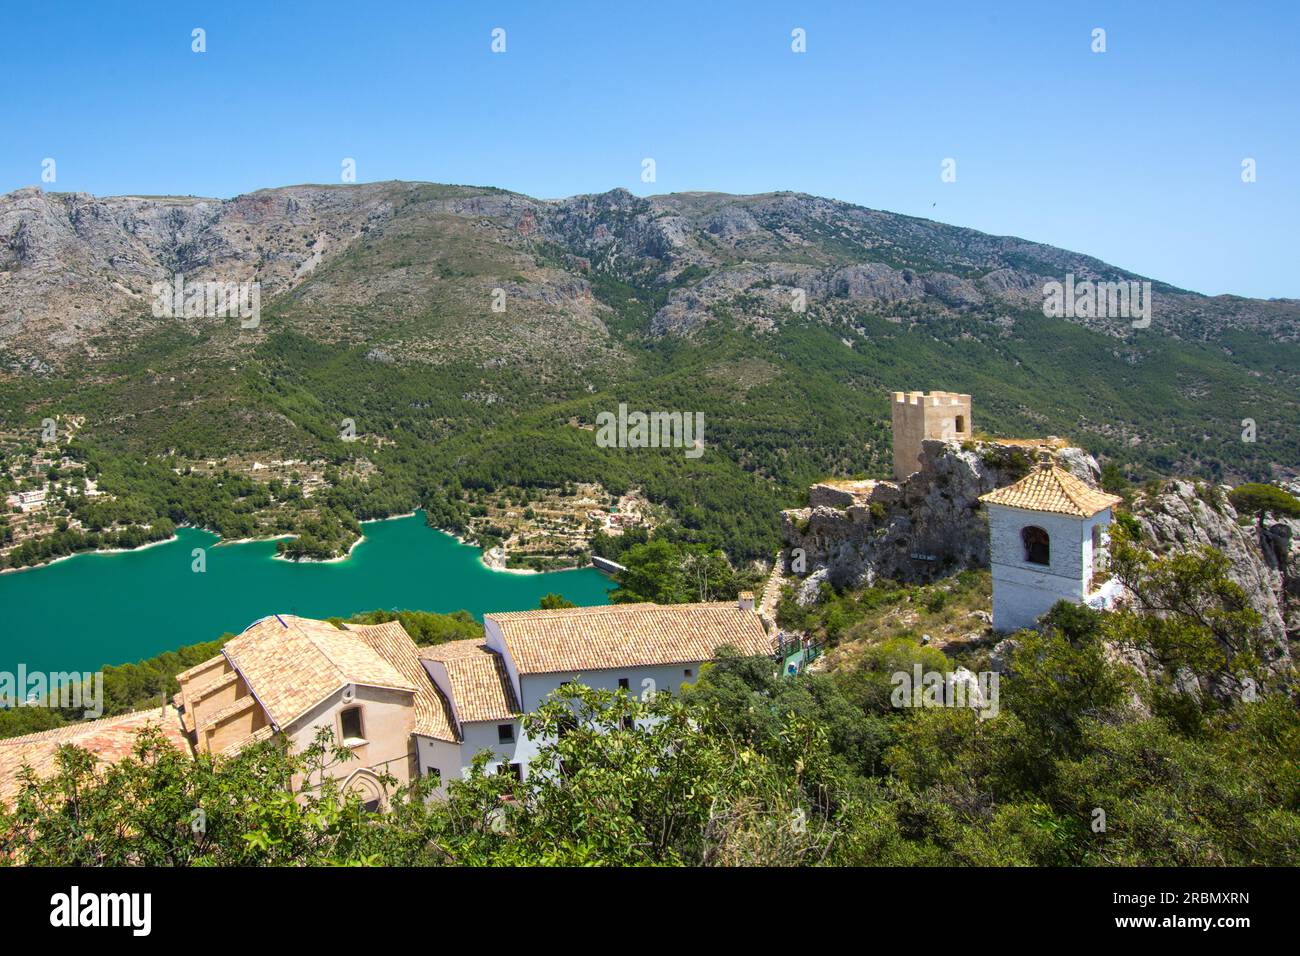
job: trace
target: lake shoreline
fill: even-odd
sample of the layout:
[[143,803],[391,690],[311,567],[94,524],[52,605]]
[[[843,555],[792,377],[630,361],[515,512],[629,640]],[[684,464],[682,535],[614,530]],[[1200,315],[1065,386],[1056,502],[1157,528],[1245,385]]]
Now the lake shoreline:
[[[130,549],[95,560],[63,562],[41,574],[0,576],[0,597],[4,637],[0,642],[0,672],[24,662],[31,671],[91,670],[105,665],[143,660],[177,648],[210,641],[225,633],[237,634],[252,621],[274,612],[324,619],[374,611],[411,610],[447,614],[464,608],[481,621],[484,614],[536,609],[546,593],[559,593],[583,607],[607,604],[609,583],[593,569],[574,569],[577,573],[494,574],[482,564],[478,550],[461,545],[452,535],[429,526],[422,514],[365,523],[367,545],[329,569],[290,568],[288,562],[272,560],[276,546],[270,542],[215,548],[216,536],[203,528],[181,527],[166,547]],[[207,549],[206,573],[193,572],[192,549]]]
[[[348,560],[355,548],[367,539],[363,533],[351,544],[346,552],[342,555],[326,558],[300,557],[290,557],[280,553],[272,554],[272,560],[282,561],[294,564],[329,564],[338,563]],[[292,537],[292,535],[279,537]],[[375,519],[379,520],[389,520],[387,519]]]
[[[529,568],[511,568],[506,565],[508,554],[504,553],[498,558],[493,556],[494,549],[486,549],[467,541],[459,534],[451,530],[429,526],[433,530],[451,537],[459,544],[479,549],[478,561],[485,568],[494,572],[519,575],[532,575],[584,569],[580,566],[545,572]],[[138,552],[152,547],[177,541],[179,537],[175,534],[169,538],[152,541],[133,548],[93,549],[78,551],[37,564],[0,569],[0,574],[17,573],[49,567],[66,560],[85,555],[107,555]],[[325,559],[305,557],[297,558],[286,557],[278,553],[271,556],[273,560],[296,564],[334,564],[349,560],[357,546],[366,540],[364,531],[349,547],[345,554]],[[276,535],[235,539],[219,538],[211,547],[220,548],[239,545],[292,539],[297,536],[290,532]],[[418,509],[411,512],[360,521],[361,526],[382,522],[410,518],[420,513]],[[191,528],[213,534],[219,534],[211,529],[194,525],[182,524],[176,528]]]
[[153,547],[170,543],[179,540],[179,536],[174,533],[171,537],[148,542],[134,548],[95,549],[78,551],[56,557],[48,561],[21,567],[8,567],[0,570],[0,574],[17,573],[45,568],[73,558],[85,555],[106,555],[132,553],[146,550]]

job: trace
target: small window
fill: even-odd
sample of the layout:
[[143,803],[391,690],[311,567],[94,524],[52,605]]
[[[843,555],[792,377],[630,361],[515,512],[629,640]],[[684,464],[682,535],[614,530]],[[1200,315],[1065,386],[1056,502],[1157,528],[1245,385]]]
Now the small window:
[[964,416],[958,415],[955,422],[956,432],[960,434],[966,432]]
[[496,772],[501,775],[511,777],[517,781],[522,781],[522,765],[519,763],[506,763],[504,762],[497,765]]
[[1028,563],[1043,565],[1050,565],[1050,539],[1048,534],[1043,528],[1035,526],[1027,526],[1022,531],[1022,539],[1024,547],[1024,560]]
[[361,711],[358,706],[341,711],[340,720],[343,741],[344,745],[353,745],[365,743]]
[[628,689],[630,685],[628,678],[620,678],[618,681],[618,685],[620,689]]
[[442,777],[441,770],[435,767],[430,767],[426,769],[426,776],[430,777],[436,782],[440,782]]
[[690,668],[686,668],[684,671],[684,677],[689,678],[693,676],[693,670]]
[[364,811],[372,813],[378,813],[381,808],[381,801],[377,799],[368,801],[361,804]]
[[515,739],[514,727],[513,724],[500,724],[498,727],[498,735],[499,743],[513,743]]
[[561,714],[558,719],[557,738],[562,739],[569,733],[577,729],[577,718],[572,714]]

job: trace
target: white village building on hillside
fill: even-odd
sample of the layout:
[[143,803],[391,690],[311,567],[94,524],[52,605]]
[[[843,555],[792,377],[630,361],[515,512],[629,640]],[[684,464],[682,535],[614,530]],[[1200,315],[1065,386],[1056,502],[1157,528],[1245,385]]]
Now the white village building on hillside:
[[489,749],[508,772],[523,778],[541,743],[523,736],[518,715],[536,710],[552,693],[571,681],[597,689],[622,690],[640,697],[662,691],[675,691],[698,678],[701,665],[714,659],[718,648],[727,644],[745,655],[773,656],[776,648],[753,604],[753,596],[746,594],[737,602],[676,605],[631,604],[485,615],[485,640],[460,641],[418,649],[424,667],[448,705],[449,724],[441,733],[419,739],[419,772],[435,772],[444,780],[461,777],[479,750]]
[[[449,780],[462,778],[480,750],[493,754],[488,769],[524,778],[541,742],[525,737],[519,717],[537,708],[551,692],[570,682],[640,694],[648,689],[674,691],[698,678],[700,665],[714,659],[717,648],[728,644],[743,654],[771,656],[775,646],[754,610],[749,602],[673,605],[636,604],[491,614],[485,616],[485,637],[418,648],[396,621],[382,625],[345,625],[342,631],[324,622],[276,616],[256,623],[256,643],[277,665],[264,673],[248,668],[244,634],[227,644],[221,656],[248,686],[250,696],[278,704],[283,687],[295,702],[268,725],[228,708],[205,721],[183,712],[202,736],[222,733],[212,724],[237,719],[245,740],[223,741],[227,752],[276,729],[289,734],[298,745],[307,745],[319,726],[330,726],[361,760],[350,767],[349,785],[376,801],[384,797],[375,775],[382,767],[403,783],[417,776],[435,776],[442,791]],[[343,666],[304,694],[305,681],[319,672],[301,645],[281,632],[299,629],[325,645],[330,659]],[[193,678],[182,674],[182,696]],[[195,745],[206,749],[201,735]]]
[[46,504],[47,490],[43,488],[35,490],[15,492],[6,497],[6,504],[12,508],[18,508],[24,512],[40,509]]

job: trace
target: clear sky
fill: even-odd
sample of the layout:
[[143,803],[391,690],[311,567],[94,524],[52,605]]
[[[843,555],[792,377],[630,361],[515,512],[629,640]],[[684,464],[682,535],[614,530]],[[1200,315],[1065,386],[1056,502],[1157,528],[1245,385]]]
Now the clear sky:
[[[625,187],[639,194],[692,190],[751,192],[791,189],[1063,246],[1198,292],[1300,297],[1300,3],[1104,2],[787,2],[699,0],[331,2],[7,2],[0,25],[0,57],[8,87],[0,105],[0,192],[37,183],[58,191],[229,196],[267,186],[339,181],[343,158],[355,158],[358,181],[401,179],[495,185],[546,198]],[[206,53],[191,52],[193,28],[206,30]],[[641,182],[642,159],[655,159],[656,182]],[[1106,30],[1106,53],[1092,53],[1094,27]],[[956,182],[940,182],[945,158],[956,159]],[[1257,182],[1242,183],[1244,158],[1256,160]],[[806,30],[806,53],[791,51],[793,29]],[[491,32],[505,29],[506,52],[493,54]],[[55,159],[56,182],[40,182],[45,158]]]

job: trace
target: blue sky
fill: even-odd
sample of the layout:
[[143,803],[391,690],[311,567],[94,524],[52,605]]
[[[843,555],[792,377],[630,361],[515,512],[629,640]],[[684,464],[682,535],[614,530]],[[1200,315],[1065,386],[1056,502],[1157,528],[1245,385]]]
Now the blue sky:
[[[1300,3],[909,3],[635,2],[263,2],[172,3],[9,4],[0,33],[8,89],[0,108],[0,192],[41,182],[42,159],[56,159],[56,191],[230,196],[271,185],[339,181],[342,159],[355,158],[358,180],[408,179],[495,185],[547,198],[623,186],[639,194],[692,190],[745,192],[791,189],[1063,246],[1199,292],[1300,297],[1300,122]],[[206,29],[207,53],[190,51],[194,27]],[[791,30],[806,30],[807,53],[791,52]],[[491,53],[491,30],[506,30],[506,53]],[[1256,159],[1257,182],[1241,182],[1241,162]],[[940,182],[943,159],[956,159],[956,182]],[[656,183],[640,181],[645,156],[656,160]],[[1106,29],[1106,53],[1090,51],[1096,27]]]

